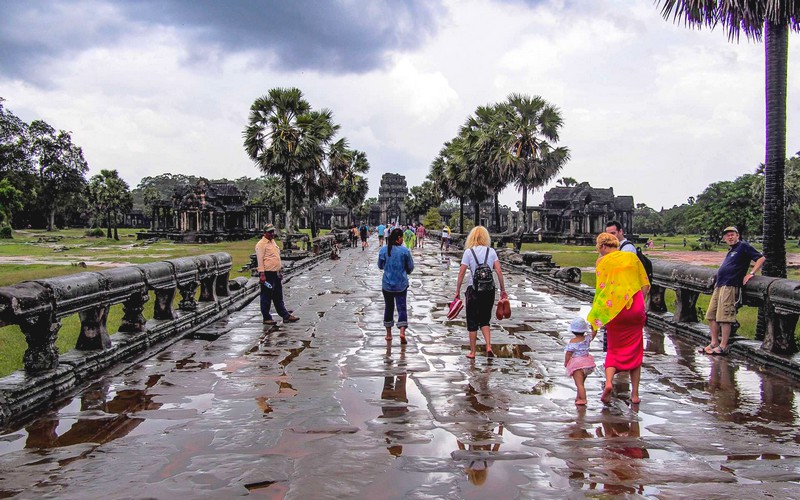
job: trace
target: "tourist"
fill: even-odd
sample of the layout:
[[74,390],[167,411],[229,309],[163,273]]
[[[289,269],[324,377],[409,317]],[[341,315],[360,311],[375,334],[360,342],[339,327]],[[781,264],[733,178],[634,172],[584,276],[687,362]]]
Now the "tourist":
[[[715,285],[705,317],[709,323],[711,338],[710,344],[701,350],[705,353],[713,355],[724,355],[728,353],[730,348],[729,341],[732,323],[736,321],[737,309],[736,304],[742,289],[763,265],[766,258],[748,243],[740,239],[738,229],[732,225],[723,230],[723,238],[729,246],[729,250],[717,272]],[[755,262],[753,269],[748,273],[751,260]],[[719,335],[721,329],[722,335],[721,341]]]
[[276,321],[272,319],[270,312],[271,304],[274,303],[277,314],[283,318],[284,323],[300,320],[285,308],[282,284],[282,265],[280,255],[280,249],[274,240],[275,228],[273,224],[267,224],[264,228],[262,237],[255,246],[260,286],[260,305],[264,325],[276,325]]
[[586,405],[587,401],[585,386],[585,378],[594,371],[596,366],[593,356],[589,352],[590,344],[594,337],[594,331],[590,337],[586,337],[586,333],[591,331],[589,324],[582,318],[575,318],[570,325],[570,331],[574,336],[565,347],[565,354],[564,365],[568,375],[574,379],[577,390],[577,397],[575,401],[575,405]]
[[486,228],[482,226],[476,226],[470,232],[467,238],[458,276],[455,296],[459,299],[462,284],[467,268],[469,268],[473,279],[473,284],[467,287],[465,297],[466,319],[470,342],[470,353],[466,356],[471,359],[475,359],[477,343],[477,332],[480,328],[485,341],[487,357],[494,357],[491,345],[491,338],[489,325],[495,298],[495,291],[494,282],[490,272],[487,281],[483,280],[483,273],[475,273],[480,266],[483,272],[484,265],[493,270],[497,275],[501,291],[500,296],[504,299],[508,298],[505,288],[504,280],[499,260],[495,251],[491,246],[490,236]]
[[416,234],[417,238],[417,243],[420,248],[424,248],[425,229],[424,224],[420,223],[417,228]]
[[408,276],[414,269],[414,263],[409,249],[403,246],[403,231],[398,228],[392,231],[387,241],[387,246],[380,249],[378,259],[378,268],[383,270],[382,289],[385,303],[384,316],[384,325],[386,329],[386,341],[392,341],[392,328],[394,324],[394,311],[396,306],[398,313],[397,325],[399,329],[401,344],[406,344],[406,329],[408,325],[407,314],[407,291],[409,283]]
[[416,239],[415,233],[411,226],[406,226],[403,236],[405,246],[409,249],[414,248]]
[[440,250],[444,249],[445,251],[449,251],[450,242],[451,230],[447,224],[445,224],[442,229],[441,234],[441,239]]
[[636,253],[636,249],[634,243],[626,239],[620,222],[613,220],[606,223],[606,233],[613,235],[619,240],[619,250],[632,253]]
[[392,224],[388,223],[387,224],[384,231],[384,236],[386,241],[388,241],[388,238],[393,228]]
[[607,342],[607,353],[604,365],[606,378],[605,385],[601,400],[605,403],[610,401],[615,372],[629,370],[631,382],[631,403],[636,404],[640,402],[639,385],[644,348],[643,329],[646,319],[644,300],[650,288],[645,269],[635,253],[619,251],[620,242],[617,237],[609,233],[601,233],[597,238],[597,248],[600,255],[596,264],[596,288],[594,300],[588,318],[590,324],[595,332],[601,327],[605,327]]
[[368,240],[369,226],[362,221],[360,226],[358,229],[362,245],[362,250],[363,252],[368,245],[367,238]]
[[350,241],[350,247],[354,249],[357,245],[358,235],[358,230],[355,224],[351,224],[349,231]]
[[377,235],[378,235],[379,247],[382,247],[384,243],[385,239],[385,237],[386,225],[382,224],[379,224],[376,229]]

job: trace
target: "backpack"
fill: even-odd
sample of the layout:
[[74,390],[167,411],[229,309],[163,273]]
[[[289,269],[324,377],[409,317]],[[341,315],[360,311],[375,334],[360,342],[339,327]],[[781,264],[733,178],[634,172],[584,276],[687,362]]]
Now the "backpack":
[[[653,274],[653,265],[651,261],[642,251],[641,247],[636,247],[636,254],[638,258],[645,270],[649,282],[652,284]],[[620,248],[620,249],[626,245],[629,244],[633,246],[634,244],[630,241],[626,241]]]
[[477,264],[476,270],[473,275],[473,289],[476,291],[485,291],[494,290],[495,288],[492,269],[487,264],[490,249],[487,247],[486,255],[483,263],[478,263],[478,260],[473,248],[470,249]]

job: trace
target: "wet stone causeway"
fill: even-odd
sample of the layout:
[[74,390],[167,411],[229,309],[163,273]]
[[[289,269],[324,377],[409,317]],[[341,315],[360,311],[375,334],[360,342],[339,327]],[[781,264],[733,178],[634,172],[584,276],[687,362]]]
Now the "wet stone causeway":
[[[642,404],[631,406],[624,376],[619,379],[611,405],[599,402],[603,379],[598,370],[587,380],[588,407],[576,407],[574,383],[563,372],[563,348],[571,318],[588,313],[588,304],[552,293],[514,270],[506,269],[513,318],[492,323],[493,358],[466,359],[468,340],[463,317],[448,322],[445,312],[454,292],[460,254],[443,255],[434,247],[413,250],[417,270],[411,275],[408,344],[386,343],[375,239],[368,251],[346,250],[339,261],[327,261],[290,279],[286,285],[287,304],[302,320],[289,325],[262,326],[257,300],[248,307],[153,356],[109,373],[23,427],[0,434],[0,497],[35,498],[222,498],[245,496],[276,498],[637,498],[800,498],[800,441],[797,384],[761,372],[739,359],[702,356],[694,346],[670,335],[646,330],[646,352],[642,375]],[[599,340],[591,345],[599,365],[603,355]]]

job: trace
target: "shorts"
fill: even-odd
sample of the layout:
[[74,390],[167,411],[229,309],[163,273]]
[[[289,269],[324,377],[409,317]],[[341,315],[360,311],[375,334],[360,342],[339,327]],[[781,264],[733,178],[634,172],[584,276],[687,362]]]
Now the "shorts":
[[732,323],[736,321],[736,315],[737,311],[736,306],[737,298],[741,287],[731,286],[719,286],[714,288],[705,318],[707,321],[715,321],[719,323]]
[[467,287],[465,295],[466,322],[468,332],[476,331],[485,326],[489,326],[492,314],[495,296],[495,289],[483,291],[475,291],[471,285]]

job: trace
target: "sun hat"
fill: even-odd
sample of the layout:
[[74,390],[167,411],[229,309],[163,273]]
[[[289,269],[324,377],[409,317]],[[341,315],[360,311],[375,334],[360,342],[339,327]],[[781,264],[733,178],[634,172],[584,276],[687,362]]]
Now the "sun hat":
[[275,227],[273,224],[269,223],[270,224],[266,224],[263,229],[263,232],[275,232]]
[[723,231],[723,235],[729,232],[736,232],[737,234],[739,233],[738,229],[734,226],[727,226]]
[[572,333],[585,333],[589,331],[589,324],[582,318],[578,317],[578,318],[573,319],[571,323],[569,328]]
[[463,303],[460,298],[456,297],[449,305],[447,316],[448,319],[451,320],[456,318],[463,308]]

